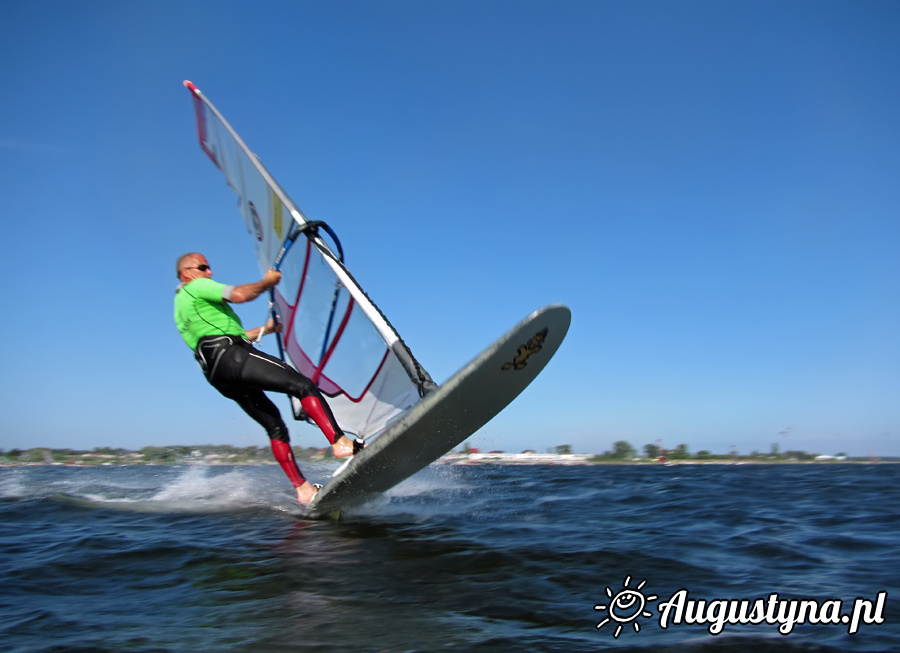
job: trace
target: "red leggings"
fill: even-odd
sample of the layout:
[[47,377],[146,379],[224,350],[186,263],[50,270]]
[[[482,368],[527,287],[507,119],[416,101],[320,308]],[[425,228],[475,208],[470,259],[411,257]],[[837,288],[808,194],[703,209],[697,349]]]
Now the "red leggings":
[[312,381],[278,359],[254,348],[248,341],[236,336],[216,336],[201,339],[195,355],[210,383],[223,395],[233,400],[252,418],[264,427],[269,437],[275,457],[296,488],[306,481],[297,465],[289,444],[289,433],[277,407],[265,394],[264,390],[279,392],[299,398],[303,409],[322,431],[332,445],[343,433],[322,394]]

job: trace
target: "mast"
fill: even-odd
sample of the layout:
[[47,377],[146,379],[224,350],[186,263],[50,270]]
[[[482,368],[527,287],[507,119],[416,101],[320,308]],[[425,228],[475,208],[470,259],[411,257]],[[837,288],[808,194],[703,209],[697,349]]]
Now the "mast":
[[[429,374],[419,363],[393,326],[360,286],[342,262],[342,257],[337,256],[311,225],[322,224],[309,221],[302,212],[224,117],[205,95],[191,81],[185,80],[184,85],[192,94],[196,101],[201,103],[218,119],[277,198],[289,212],[300,231],[321,251],[326,262],[388,346],[398,358],[413,383],[418,387],[420,396],[424,396],[436,387]],[[219,168],[220,164],[213,152],[208,149],[203,132],[205,122],[198,109],[197,119],[201,147]],[[289,230],[289,234],[282,243],[280,252],[271,263],[276,266],[298,235]],[[325,225],[327,232],[334,233]]]

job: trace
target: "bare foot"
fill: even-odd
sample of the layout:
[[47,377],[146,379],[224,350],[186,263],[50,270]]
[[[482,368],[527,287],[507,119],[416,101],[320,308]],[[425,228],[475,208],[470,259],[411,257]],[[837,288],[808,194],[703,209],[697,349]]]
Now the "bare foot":
[[333,445],[333,453],[335,458],[345,458],[354,454],[354,442],[346,436],[341,436]]
[[308,481],[306,481],[300,486],[296,488],[298,502],[302,505],[307,505],[316,495],[319,489]]

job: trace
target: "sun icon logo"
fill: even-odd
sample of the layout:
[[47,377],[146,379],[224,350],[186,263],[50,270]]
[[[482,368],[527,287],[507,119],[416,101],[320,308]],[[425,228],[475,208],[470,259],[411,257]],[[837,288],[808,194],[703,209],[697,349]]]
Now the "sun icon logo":
[[634,590],[628,587],[632,576],[627,576],[624,580],[622,590],[614,594],[610,588],[606,587],[606,593],[610,600],[609,606],[599,604],[594,606],[594,610],[599,611],[608,610],[608,617],[596,625],[598,629],[613,620],[617,625],[613,636],[617,638],[621,634],[624,624],[633,622],[634,632],[640,632],[640,626],[637,622],[638,617],[653,617],[652,613],[644,609],[649,601],[655,601],[659,596],[653,595],[645,597],[641,590],[645,584],[646,580],[640,582]]

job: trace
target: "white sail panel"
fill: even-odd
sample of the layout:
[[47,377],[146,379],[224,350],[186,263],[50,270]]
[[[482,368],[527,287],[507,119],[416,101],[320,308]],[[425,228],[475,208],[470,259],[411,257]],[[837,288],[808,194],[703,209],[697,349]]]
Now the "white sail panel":
[[334,236],[327,225],[308,221],[212,104],[191,82],[184,82],[193,95],[200,146],[224,174],[229,187],[238,195],[240,208],[252,240],[261,273],[275,266],[282,274],[282,282],[274,289],[273,298],[283,326],[279,344],[296,369],[314,381],[326,397],[341,428],[364,439],[378,433],[435,386],[386,319],[355,281],[341,261],[340,245],[334,238],[329,246],[319,228]]

